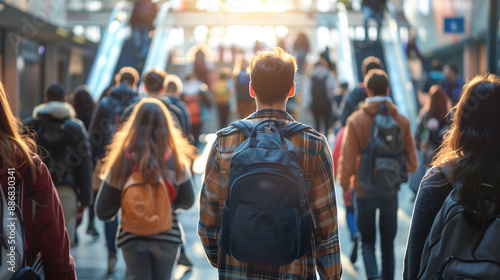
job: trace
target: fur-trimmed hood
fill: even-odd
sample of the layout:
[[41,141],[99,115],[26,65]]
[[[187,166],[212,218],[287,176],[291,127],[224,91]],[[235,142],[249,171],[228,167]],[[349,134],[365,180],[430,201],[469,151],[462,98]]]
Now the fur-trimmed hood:
[[48,116],[52,117],[56,119],[64,119],[68,118],[72,119],[76,117],[76,113],[73,107],[69,103],[65,102],[56,101],[52,101],[47,103],[42,104],[35,107],[32,115],[33,119],[38,119],[43,116]]

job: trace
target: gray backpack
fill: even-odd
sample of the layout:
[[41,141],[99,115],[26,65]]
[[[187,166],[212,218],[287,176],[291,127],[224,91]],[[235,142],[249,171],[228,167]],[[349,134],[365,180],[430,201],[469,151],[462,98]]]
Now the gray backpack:
[[[430,232],[425,243],[421,258],[420,272],[417,279],[430,280],[450,279],[471,280],[483,280],[500,279],[500,213],[492,213],[495,205],[492,201],[490,207],[490,214],[487,219],[487,226],[484,235],[478,222],[480,218],[477,212],[462,204],[460,198],[460,191],[461,185],[455,182],[456,186],[448,196],[435,219]],[[484,188],[492,188],[483,185]]]

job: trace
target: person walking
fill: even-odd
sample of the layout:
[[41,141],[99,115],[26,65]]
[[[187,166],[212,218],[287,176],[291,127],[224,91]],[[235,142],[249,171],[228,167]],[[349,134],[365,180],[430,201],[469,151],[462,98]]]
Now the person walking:
[[[393,168],[403,169],[402,173],[406,172],[413,173],[416,169],[418,163],[415,144],[411,132],[410,124],[407,118],[397,112],[397,108],[388,96],[388,78],[386,73],[378,68],[368,72],[364,80],[364,84],[369,97],[364,105],[348,118],[346,128],[344,133],[339,163],[338,180],[344,191],[348,193],[352,178],[354,175],[354,187],[356,191],[355,206],[357,226],[361,237],[362,252],[367,278],[373,279],[394,280],[394,240],[397,228],[397,220],[398,200],[397,191],[399,187],[398,178],[382,178],[383,186],[377,186],[376,190],[360,185],[361,172],[363,163],[361,157],[370,140],[377,136],[373,135],[375,120],[384,105],[386,115],[391,117],[399,127],[400,134],[393,135],[391,134],[385,135],[383,139],[391,142],[396,141],[395,145],[403,148],[405,157],[396,161],[398,165]],[[382,258],[382,275],[379,274],[375,253],[376,227],[376,209],[380,211],[379,218]],[[376,159],[362,159],[377,164]],[[390,185],[394,179],[397,185]],[[368,170],[370,178],[374,176]],[[402,167],[407,165],[407,171]],[[378,170],[376,165],[373,170]]]
[[[348,117],[355,112],[358,108],[360,103],[362,103],[368,97],[366,89],[363,82],[360,82],[356,88],[351,92],[347,95],[342,112],[340,118],[341,123],[345,128]],[[369,56],[363,60],[362,65],[362,71],[364,78],[370,70],[375,69],[382,69],[382,63],[380,59],[373,56]]]
[[[303,172],[303,179],[308,187],[306,199],[309,201],[312,218],[316,224],[301,234],[312,234],[312,238],[302,241],[311,246],[303,255],[288,264],[259,264],[241,261],[230,255],[219,244],[221,237],[224,201],[228,196],[230,179],[238,169],[234,170],[229,163],[237,150],[245,140],[244,130],[231,126],[220,131],[212,147],[206,166],[206,176],[202,186],[200,198],[200,216],[198,231],[208,260],[212,266],[218,269],[219,279],[314,279],[317,272],[322,279],[340,279],[342,272],[338,234],[337,214],[331,153],[326,138],[312,129],[301,130],[287,139],[299,151],[297,159]],[[253,125],[264,121],[277,124],[300,126],[285,110],[287,99],[293,96],[295,92],[294,75],[297,69],[295,58],[278,47],[271,51],[262,51],[252,59],[249,70],[251,80],[250,85],[250,93],[256,100],[258,110],[244,120]],[[265,222],[266,218],[275,215],[264,212],[259,215],[269,227],[273,225],[272,221]],[[267,132],[257,133],[257,140],[265,140]],[[272,127],[265,126],[266,131],[272,132]],[[267,180],[272,180],[271,175]]]
[[[139,98],[136,92],[139,79],[139,73],[133,67],[123,67],[116,76],[116,85],[107,96],[103,97],[99,102],[95,110],[89,126],[89,139],[91,143],[94,167],[93,182],[95,188],[100,188],[102,181],[99,176],[101,168],[106,151],[106,147],[110,142],[117,128],[121,122],[121,117],[125,109],[132,104],[138,102]],[[114,273],[116,262],[116,251],[115,238],[118,225],[118,221],[114,220],[109,222],[105,222],[105,229],[106,241],[108,249],[108,273]]]
[[429,168],[433,158],[438,152],[444,137],[448,130],[451,123],[451,101],[440,85],[435,85],[430,88],[428,101],[422,109],[419,118],[415,138],[416,145],[421,155],[421,161],[419,161],[419,166],[416,172],[411,176],[410,183],[410,187],[416,195],[419,189],[420,183],[426,172]]
[[[498,215],[498,203],[500,199],[500,148],[498,144],[500,140],[500,127],[496,121],[491,121],[500,119],[500,78],[494,74],[477,76],[469,81],[463,88],[463,94],[458,103],[454,108],[455,114],[447,137],[445,137],[439,151],[431,164],[432,168],[428,171],[421,184],[414,206],[404,261],[403,279],[408,280],[417,279],[425,260],[422,256],[425,244],[438,213],[452,191],[458,194],[457,198],[460,204],[468,208],[476,217],[478,231],[485,230],[487,218],[491,213],[490,202],[496,202],[496,215]],[[464,235],[466,244],[477,244],[476,241]],[[449,242],[460,242],[460,239],[450,239]],[[498,242],[495,235],[492,242]],[[498,252],[495,259],[498,263]],[[495,278],[483,278],[477,279],[491,279]]]
[[327,135],[331,125],[333,108],[337,108],[333,99],[335,90],[338,86],[334,74],[330,71],[328,62],[324,54],[322,54],[319,61],[313,70],[309,80],[311,100],[310,109],[314,115],[315,125],[315,129],[325,135]]
[[457,64],[453,62],[449,62],[443,66],[443,74],[445,78],[442,84],[443,89],[451,100],[453,107],[457,104],[460,99],[462,93],[462,89],[464,85],[464,81],[459,75],[459,68]]
[[[90,94],[88,87],[84,85],[76,87],[71,96],[71,103],[76,113],[76,118],[82,121],[88,134],[90,122],[96,105]],[[88,224],[86,232],[93,237],[97,237],[98,235],[94,222],[95,215],[94,210],[94,204],[98,189],[97,189],[95,184],[93,184],[93,197],[92,204],[89,205],[88,210]],[[75,234],[75,241],[78,242],[78,236],[79,235]],[[77,223],[77,228],[81,220],[81,218]],[[93,171],[93,165],[92,168]]]
[[[20,210],[23,216],[25,259],[26,263],[30,263],[41,253],[46,279],[63,280],[76,280],[75,266],[73,258],[70,254],[70,242],[68,234],[65,228],[63,210],[49,171],[47,167],[36,153],[37,146],[31,135],[23,133],[23,129],[13,114],[5,90],[0,82],[0,155],[0,182],[3,193],[8,194],[9,182],[13,180],[20,183],[24,190],[21,198],[24,202]],[[3,251],[6,257],[7,252]]]
[[[116,216],[121,207],[123,216],[125,196],[124,192],[128,185],[132,174],[139,173],[155,181],[156,188],[166,188],[168,193],[168,201],[154,201],[156,208],[166,205],[156,204],[162,202],[171,203],[172,210],[183,209],[189,209],[194,202],[193,184],[189,168],[190,161],[194,156],[194,147],[190,145],[179,129],[175,127],[170,113],[163,103],[155,98],[148,97],[141,100],[137,105],[129,118],[115,135],[111,143],[111,150],[103,168],[104,181],[96,202],[96,212],[98,217],[103,220],[109,220]],[[176,217],[175,212],[171,212],[171,224],[169,229],[160,231],[153,234],[139,234],[126,230],[123,225],[129,220],[124,217],[117,238],[117,246],[122,248],[123,253],[130,279],[158,280],[170,279],[182,242],[181,229]],[[143,230],[151,229],[144,225]],[[138,221],[144,223],[148,221]]]
[[63,208],[65,223],[71,243],[75,242],[77,219],[82,216],[84,209],[92,203],[92,168],[90,144],[88,139],[86,130],[82,122],[76,118],[76,113],[74,109],[67,101],[64,89],[61,84],[51,84],[46,91],[45,98],[46,102],[34,108],[32,117],[26,119],[27,126],[38,134],[37,143],[44,162],[48,168]]
[[173,105],[177,107],[181,112],[183,121],[186,125],[184,132],[184,134],[192,144],[193,143],[193,139],[191,123],[190,114],[189,110],[186,105],[186,103],[182,100],[181,96],[183,91],[183,85],[181,79],[177,76],[173,74],[168,74],[164,81],[165,95]]

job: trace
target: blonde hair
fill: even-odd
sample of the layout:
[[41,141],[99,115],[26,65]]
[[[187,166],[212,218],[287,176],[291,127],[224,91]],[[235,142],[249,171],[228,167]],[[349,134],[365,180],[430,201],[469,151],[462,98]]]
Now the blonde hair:
[[19,133],[26,127],[18,120],[17,120],[13,114],[9,104],[7,95],[1,82],[0,83],[0,151],[0,171],[4,171],[10,168],[16,168],[19,164],[19,159],[23,163],[27,163],[32,174],[34,180],[36,176],[36,167],[33,158],[36,154],[37,146],[31,134]]
[[136,105],[131,116],[119,129],[114,136],[108,149],[109,151],[105,161],[101,176],[107,175],[111,184],[118,186],[123,186],[126,180],[132,171],[134,163],[137,164],[137,172],[143,172],[148,173],[146,177],[150,177],[158,170],[164,179],[168,179],[168,170],[165,155],[170,152],[174,162],[174,169],[177,180],[184,174],[186,165],[189,165],[195,154],[195,149],[175,126],[171,116],[167,108],[162,102],[155,98],[144,98]]

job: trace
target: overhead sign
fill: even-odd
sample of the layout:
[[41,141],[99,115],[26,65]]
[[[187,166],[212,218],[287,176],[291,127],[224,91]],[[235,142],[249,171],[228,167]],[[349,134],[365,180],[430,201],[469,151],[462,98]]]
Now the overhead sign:
[[456,17],[452,18],[444,18],[444,32],[447,33],[464,33],[465,29],[465,21],[463,17]]

